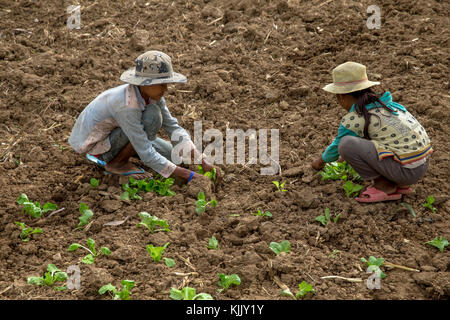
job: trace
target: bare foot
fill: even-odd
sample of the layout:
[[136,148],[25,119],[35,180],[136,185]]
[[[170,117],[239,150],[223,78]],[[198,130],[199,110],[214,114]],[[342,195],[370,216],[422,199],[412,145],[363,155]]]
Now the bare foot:
[[387,194],[392,194],[396,192],[397,188],[396,184],[391,183],[391,182],[383,177],[379,176],[381,177],[376,178],[374,181],[373,187],[377,189],[378,190],[385,192]]
[[[106,170],[112,173],[116,174],[121,175],[125,173],[135,171],[139,172],[140,170],[137,166],[130,162],[120,165],[111,165],[111,163],[107,163],[105,167]],[[141,180],[147,178],[152,178],[152,174],[144,171],[144,173],[138,173],[127,175],[128,176],[138,180]]]

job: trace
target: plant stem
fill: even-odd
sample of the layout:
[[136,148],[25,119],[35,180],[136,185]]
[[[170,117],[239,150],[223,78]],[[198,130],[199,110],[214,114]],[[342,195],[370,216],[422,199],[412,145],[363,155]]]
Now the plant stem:
[[415,269],[403,266],[390,263],[385,261],[384,264],[384,266],[389,267],[401,269],[408,271],[416,272],[420,272],[420,270]]
[[360,278],[347,278],[339,276],[335,276],[331,275],[332,276],[325,276],[320,278],[323,279],[340,279],[345,280],[351,282],[360,282],[364,281]]

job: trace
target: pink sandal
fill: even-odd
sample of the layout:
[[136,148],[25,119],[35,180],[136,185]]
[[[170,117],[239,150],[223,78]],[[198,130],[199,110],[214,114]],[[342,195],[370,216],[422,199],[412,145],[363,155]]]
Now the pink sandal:
[[403,195],[397,192],[392,194],[387,194],[384,192],[373,187],[366,188],[368,189],[361,194],[369,197],[359,197],[355,198],[356,201],[361,202],[369,203],[387,201],[393,200],[397,200],[401,199],[402,196]]
[[407,195],[405,194],[409,194],[413,191],[412,190],[410,187],[404,188],[397,187],[397,189],[396,193],[402,194]]

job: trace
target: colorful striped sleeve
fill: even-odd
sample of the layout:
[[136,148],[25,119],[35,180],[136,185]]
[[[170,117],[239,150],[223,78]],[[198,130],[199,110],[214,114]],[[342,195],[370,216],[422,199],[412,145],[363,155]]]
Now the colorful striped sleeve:
[[338,134],[331,144],[327,147],[322,156],[323,161],[327,162],[332,162],[338,160],[339,158],[338,148],[341,138],[348,135],[358,137],[360,136],[353,131],[346,128],[340,124],[340,125],[338,129]]

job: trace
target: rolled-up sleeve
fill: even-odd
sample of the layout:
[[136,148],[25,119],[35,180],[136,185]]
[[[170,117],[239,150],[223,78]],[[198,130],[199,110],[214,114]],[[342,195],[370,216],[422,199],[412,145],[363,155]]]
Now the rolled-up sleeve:
[[322,156],[323,161],[329,163],[327,162],[332,162],[338,160],[339,158],[338,148],[341,138],[348,135],[359,137],[355,132],[346,128],[341,124],[338,129],[338,133],[334,140],[333,141],[326,149],[323,153]]
[[170,176],[176,168],[176,165],[171,162],[157,152],[152,145],[145,131],[141,120],[142,114],[140,110],[124,107],[118,110],[114,115],[114,117],[134,148],[139,157],[145,165],[151,168],[166,178]]

